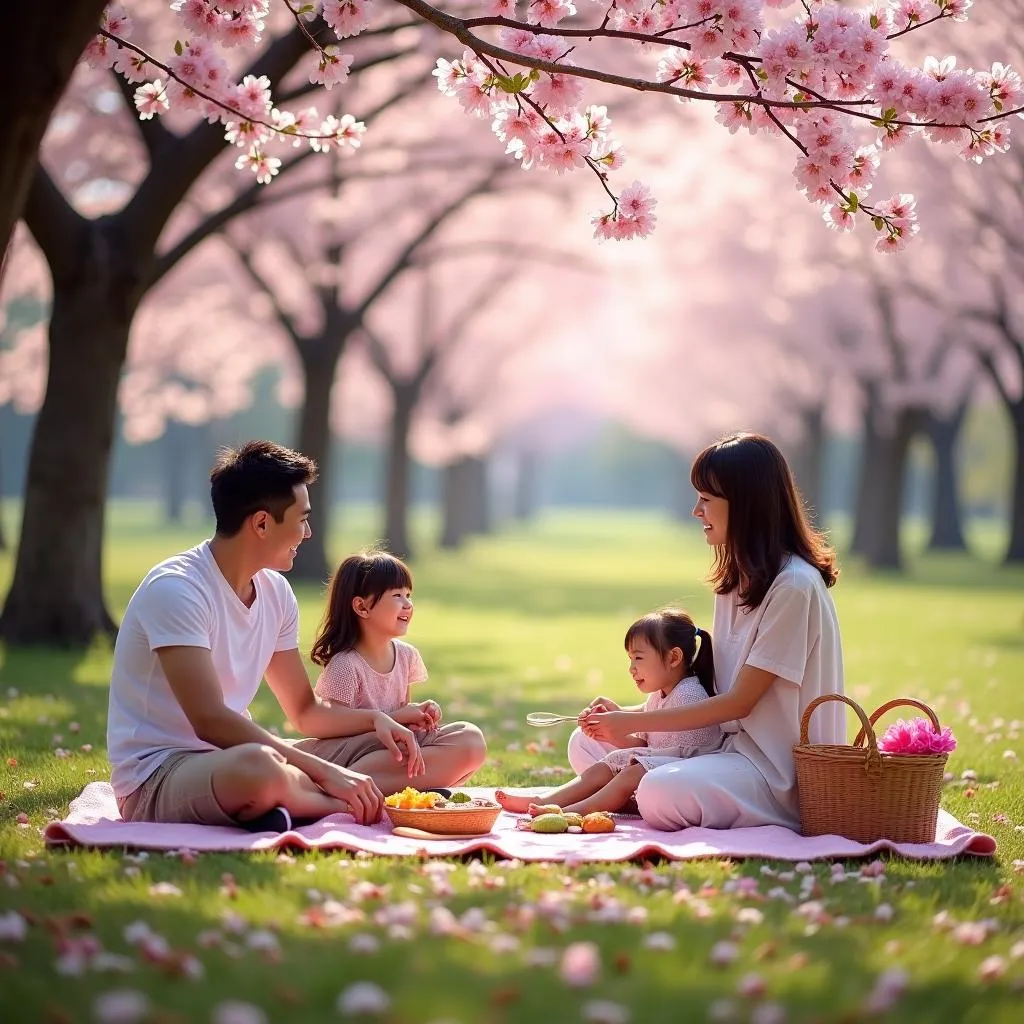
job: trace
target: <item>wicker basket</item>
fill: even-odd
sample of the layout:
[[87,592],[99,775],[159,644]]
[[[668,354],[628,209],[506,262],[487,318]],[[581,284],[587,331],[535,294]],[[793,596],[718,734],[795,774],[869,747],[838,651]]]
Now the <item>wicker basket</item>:
[[[936,730],[940,728],[936,715],[927,705],[911,699],[898,699],[882,705],[869,718],[857,703],[844,695],[826,694],[810,702],[801,719],[800,743],[793,748],[796,772],[801,831],[805,836],[836,834],[864,843],[883,838],[898,842],[930,843],[935,841],[937,816],[947,754],[925,755],[902,755],[879,752],[873,725],[883,714],[898,706],[912,706],[927,714]],[[812,744],[807,741],[810,717],[819,704],[832,700],[842,701],[855,710],[863,725],[852,745]]]
[[491,831],[497,818],[501,812],[500,806],[470,806],[457,807],[404,809],[385,806],[384,810],[393,825],[417,828],[430,833],[450,835],[477,833],[484,834]]

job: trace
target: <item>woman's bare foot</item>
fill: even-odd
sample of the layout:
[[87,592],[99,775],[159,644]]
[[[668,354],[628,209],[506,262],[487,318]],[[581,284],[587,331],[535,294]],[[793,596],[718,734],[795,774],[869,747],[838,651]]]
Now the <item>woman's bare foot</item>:
[[495,793],[495,800],[503,809],[511,813],[528,813],[532,805],[539,804],[540,798],[535,795],[522,795],[507,793],[499,788]]

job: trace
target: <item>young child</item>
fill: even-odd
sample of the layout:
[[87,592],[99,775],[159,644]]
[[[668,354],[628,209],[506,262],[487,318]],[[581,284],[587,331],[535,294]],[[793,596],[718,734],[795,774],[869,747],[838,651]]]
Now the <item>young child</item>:
[[[331,585],[324,621],[311,652],[311,661],[323,667],[314,689],[319,698],[351,707],[383,712],[396,722],[413,730],[421,746],[433,743],[443,732],[441,707],[433,700],[414,702],[410,700],[411,685],[427,680],[427,670],[417,649],[400,639],[408,630],[413,611],[411,574],[405,563],[387,552],[373,550],[349,556],[339,566]],[[421,775],[425,771],[422,752],[408,758],[408,775]]]
[[[604,698],[599,698],[580,715],[581,719],[597,705],[604,709],[631,712],[649,711],[693,705],[713,695],[714,661],[710,634],[697,627],[685,611],[669,608],[647,614],[629,627],[624,641],[630,660],[630,671],[638,690],[647,695],[646,703],[625,709]],[[632,798],[646,771],[678,759],[718,750],[723,742],[723,733],[718,725],[685,732],[633,733],[638,744],[611,751],[601,761],[587,768],[578,779],[543,796],[517,796],[498,790],[495,797],[504,809],[515,813],[532,812],[542,805],[553,805],[582,814],[600,810],[615,811],[622,809]]]

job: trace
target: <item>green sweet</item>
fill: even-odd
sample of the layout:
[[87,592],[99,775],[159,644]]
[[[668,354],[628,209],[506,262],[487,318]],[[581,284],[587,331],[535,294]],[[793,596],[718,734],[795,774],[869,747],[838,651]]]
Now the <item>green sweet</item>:
[[547,813],[538,816],[532,819],[531,826],[531,830],[535,832],[552,834],[566,832],[569,826],[568,820],[562,814]]
[[456,791],[451,794],[448,801],[449,803],[458,804],[469,803],[472,799],[466,792]]

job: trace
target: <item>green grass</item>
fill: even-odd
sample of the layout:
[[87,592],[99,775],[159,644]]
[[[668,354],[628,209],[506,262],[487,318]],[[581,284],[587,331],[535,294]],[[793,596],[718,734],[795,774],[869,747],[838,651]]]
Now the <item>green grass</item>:
[[[451,873],[437,873],[415,860],[368,859],[339,854],[176,857],[44,850],[40,831],[89,780],[108,776],[103,744],[110,651],[103,643],[85,652],[0,651],[0,913],[16,910],[32,922],[23,943],[0,941],[0,1021],[92,1021],[95,997],[114,988],[146,993],[149,1022],[208,1022],[225,999],[260,1005],[270,1021],[337,1020],[336,999],[353,981],[375,981],[391,996],[387,1021],[477,1024],[584,1021],[594,1000],[618,1004],[635,1024],[705,1019],[858,1021],[881,970],[905,969],[909,986],[889,1017],[924,1022],[1018,1020],[1024,987],[1024,782],[1021,777],[1024,661],[1024,577],[978,557],[914,558],[905,576],[867,576],[848,565],[836,593],[844,634],[849,693],[870,709],[895,694],[922,697],[959,736],[942,805],[997,837],[1000,852],[994,860],[928,864],[887,860],[881,880],[831,882],[828,863],[812,867],[828,918],[815,929],[796,909],[804,898],[791,865],[718,861],[605,866],[516,865],[484,859],[451,862]],[[424,556],[415,563],[417,615],[412,634],[432,673],[427,691],[445,704],[447,716],[477,720],[489,736],[491,756],[479,783],[545,783],[541,768],[563,765],[565,732],[529,733],[522,719],[527,710],[573,711],[593,695],[632,696],[620,639],[632,616],[668,601],[683,602],[709,627],[711,602],[702,581],[709,560],[701,538],[654,515],[556,514],[448,554],[428,550],[429,521],[419,521]],[[109,527],[107,592],[117,612],[151,563],[204,537],[205,523],[178,530],[156,528],[149,508],[117,507]],[[124,937],[125,926],[140,921],[203,965],[203,977],[191,980],[143,959]],[[89,935],[133,969],[128,973],[59,974],[60,949]],[[559,976],[558,959],[574,941],[597,944],[602,966],[589,988],[571,988]],[[489,922],[453,937],[430,932],[430,909],[439,906]],[[334,553],[371,538],[372,521],[361,512],[347,516]],[[317,587],[300,587],[304,646],[312,639],[323,600]],[[347,924],[314,928],[305,914],[329,898],[349,908]],[[958,923],[987,922],[979,945],[933,921],[943,911]],[[734,943],[739,955],[729,966],[712,966],[709,951],[720,940]],[[273,699],[261,696],[255,714],[268,727],[284,725]],[[747,975],[759,975],[767,988],[762,1001],[736,994]],[[978,970],[990,957],[1002,957],[1006,972],[986,982]],[[370,935],[380,943],[375,953],[350,951],[352,937]],[[270,953],[248,945],[264,929],[278,940]],[[736,880],[747,875],[759,883],[755,897],[736,893]],[[658,932],[672,937],[674,949],[649,948],[644,941]],[[996,552],[999,539],[990,534],[975,539],[987,559]],[[0,555],[0,589],[7,585],[11,557]],[[151,887],[164,881],[182,894],[161,895]],[[207,949],[201,934],[220,933],[221,944]],[[966,769],[978,774],[971,788],[959,782]],[[538,752],[526,744],[554,739]]]

